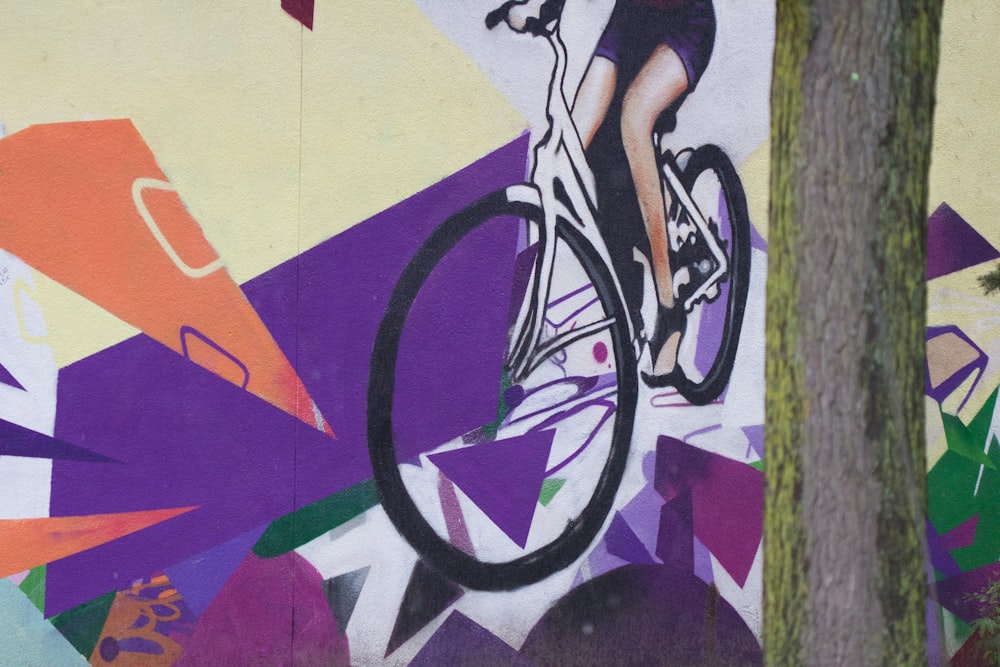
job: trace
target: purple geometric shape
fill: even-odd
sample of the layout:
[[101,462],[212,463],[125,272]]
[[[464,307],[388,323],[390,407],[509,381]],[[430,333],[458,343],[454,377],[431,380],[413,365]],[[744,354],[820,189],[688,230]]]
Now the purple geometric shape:
[[760,234],[754,224],[750,224],[750,246],[766,253],[767,251],[767,242]]
[[978,353],[977,357],[945,379],[936,386],[932,386],[929,363],[925,363],[925,393],[936,401],[941,403],[964,382],[974,372],[978,371],[977,377],[967,391],[964,398],[954,413],[959,413],[971,396],[983,374],[988,363],[989,357],[974,341],[957,326],[952,324],[943,326],[927,327],[925,337],[928,342],[937,337],[946,334],[953,334],[961,339]]
[[925,622],[927,630],[927,637],[926,641],[928,660],[928,667],[944,667],[948,664],[946,647],[942,636],[941,621],[937,603],[929,595],[926,601]]
[[683,571],[694,572],[694,544],[691,494],[689,490],[677,496],[661,508],[660,519],[660,528],[657,543],[656,554],[664,564],[673,566]]
[[507,535],[521,548],[525,546],[538,500],[555,431],[547,430],[433,454],[427,457],[457,486]]
[[976,600],[969,595],[982,592],[995,581],[1000,578],[1000,563],[991,563],[989,565],[956,575],[937,582],[936,589],[939,603],[967,623],[993,612],[989,605]]
[[941,536],[943,546],[949,551],[972,545],[975,540],[977,527],[979,519],[979,513],[972,517],[953,529]]
[[653,485],[667,503],[681,493],[690,489],[692,479],[707,477],[711,454],[702,450],[690,446],[676,438],[661,435],[657,440],[656,459]]
[[48,565],[46,612],[51,615],[91,599],[128,582],[184,560],[371,476],[364,444],[334,440],[270,404],[216,376],[145,336],[138,336],[61,370],[58,388],[56,435],[72,442],[84,442],[95,451],[122,460],[122,465],[102,466],[63,461],[54,463],[51,503],[52,515],[113,513],[158,506],[199,505],[200,510]]
[[1,363],[0,365],[0,383],[9,385],[21,390],[27,391]]
[[[366,395],[372,341],[397,279],[416,250],[444,219],[484,195],[523,178],[528,141],[525,135],[442,181],[247,283],[243,289],[339,437],[335,441],[140,335],[60,371],[56,436],[120,459],[125,465],[101,474],[79,465],[58,462],[54,468],[51,507],[54,515],[129,511],[179,499],[181,505],[201,505],[200,510],[55,563],[48,567],[47,611],[50,615],[80,604],[130,581],[183,560],[371,476],[366,443]],[[496,410],[497,391],[469,410],[473,419]],[[440,409],[442,401],[429,394],[423,404],[425,412]],[[473,369],[470,382],[483,382]],[[457,419],[445,426],[463,429]]]
[[474,555],[474,548],[453,483],[439,471],[438,492],[450,542],[457,548],[470,555]]
[[408,667],[439,667],[445,665],[457,667],[478,667],[482,665],[503,665],[513,667],[531,667],[532,663],[522,656],[517,651],[495,635],[459,612],[454,610],[409,664]]
[[745,426],[741,428],[748,439],[748,444],[747,458],[749,458],[749,453],[751,449],[762,459],[764,456],[764,425],[755,425],[751,426]]
[[608,552],[630,563],[641,564],[652,564],[656,562],[650,555],[640,540],[621,516],[620,512],[616,512],[606,533],[604,539]]
[[926,276],[929,280],[1000,257],[1000,253],[966,221],[946,203],[942,203],[929,217],[927,243],[928,260]]
[[200,616],[236,569],[244,560],[254,544],[267,526],[260,526],[254,529],[225,542],[191,558],[166,568],[165,573],[195,616]]
[[588,558],[588,569],[589,567],[588,580],[592,579],[629,564],[628,562],[621,558],[610,553],[607,549],[607,544],[602,540],[594,546]]
[[686,667],[710,664],[733,666],[762,665],[761,650],[753,634],[733,607],[713,588],[691,574],[666,565],[627,565],[581,584],[555,603],[536,624],[521,647],[521,653],[535,665],[649,665]]
[[[718,285],[720,292],[718,298],[711,303],[703,303],[699,310],[700,314],[698,329],[698,336],[699,344],[696,349],[694,364],[703,375],[707,375],[715,361],[727,318],[726,313],[731,281],[728,280]],[[718,231],[723,241],[727,243],[729,248],[733,247],[732,233],[727,206],[722,192],[720,192],[717,214],[719,220]],[[725,392],[718,400],[724,400]]]
[[296,664],[334,666],[349,665],[348,641],[337,629],[335,620],[324,595],[321,575],[303,558],[293,551],[271,559],[260,559],[250,552],[202,614],[192,636],[184,645],[184,652],[176,667],[191,667],[209,665]]
[[100,462],[119,463],[119,461],[35,431],[23,427],[0,419],[0,455],[5,455],[38,458],[71,460],[87,462]]
[[393,427],[397,460],[414,463],[421,454],[495,420],[499,401],[505,348],[510,321],[508,316],[518,233],[523,224],[513,217],[495,218],[475,229],[446,255],[434,268],[410,308],[399,345],[396,367],[396,390],[393,400]]
[[314,8],[315,0],[281,0],[281,6],[284,11],[296,19],[307,28],[312,30],[313,26]]
[[763,519],[764,485],[763,473],[747,465],[691,446],[669,436],[659,436],[657,447],[656,489],[669,501],[687,489],[691,489],[694,533],[742,587],[745,583],[761,540]]
[[[635,495],[619,512],[631,530],[642,543],[647,551],[651,553],[655,548],[659,531],[660,510],[664,503],[661,497],[650,484],[641,488]],[[654,476],[652,470],[654,462],[647,457],[650,462],[650,477]]]
[[695,536],[693,540],[694,556],[694,573],[698,578],[706,583],[714,583],[714,571],[712,562],[711,553],[705,545]]
[[[373,340],[399,276],[424,241],[446,218],[491,192],[523,179],[528,147],[527,134],[421,192],[245,284],[244,292],[302,379],[320,409],[333,426],[340,442],[363,447],[367,436],[366,399]],[[394,428],[404,441],[396,444],[398,461],[411,461],[429,443],[442,443],[495,419],[501,378],[498,370],[485,361],[501,359],[507,325],[508,305],[491,294],[481,304],[452,299],[439,302],[438,317],[466,323],[469,328],[458,331],[468,346],[459,350],[446,332],[431,331],[427,349],[418,348],[399,353],[404,366],[396,374],[425,371],[424,382],[397,386],[402,404],[393,405]],[[480,233],[456,249],[457,260],[479,259],[464,281],[481,281],[512,270],[513,254],[504,251],[507,228],[487,225],[501,236]],[[458,391],[468,391],[470,395],[457,402]],[[482,334],[485,340],[478,344],[472,336]],[[479,256],[461,250],[471,247]]]
[[946,577],[956,576],[962,572],[956,562],[947,549],[942,538],[934,527],[929,518],[926,522],[926,530],[928,549],[932,567]]

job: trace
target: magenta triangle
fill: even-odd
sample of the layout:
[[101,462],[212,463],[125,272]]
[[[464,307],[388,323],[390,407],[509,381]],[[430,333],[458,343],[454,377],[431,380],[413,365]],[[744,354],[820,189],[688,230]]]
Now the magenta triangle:
[[0,383],[9,385],[21,390],[25,390],[24,388],[8,370],[0,362]]
[[457,486],[507,535],[521,548],[525,546],[538,500],[555,431],[547,430],[430,455],[430,460]]

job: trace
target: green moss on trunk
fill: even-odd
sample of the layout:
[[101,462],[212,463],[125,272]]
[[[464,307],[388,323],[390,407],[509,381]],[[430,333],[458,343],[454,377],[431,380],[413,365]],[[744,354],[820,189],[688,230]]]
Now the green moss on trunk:
[[767,463],[766,468],[764,635],[767,665],[836,664],[925,665],[925,445],[923,410],[927,179],[940,20],[940,0],[873,0],[862,4],[821,0],[779,0],[772,94],[772,170],[766,348]]

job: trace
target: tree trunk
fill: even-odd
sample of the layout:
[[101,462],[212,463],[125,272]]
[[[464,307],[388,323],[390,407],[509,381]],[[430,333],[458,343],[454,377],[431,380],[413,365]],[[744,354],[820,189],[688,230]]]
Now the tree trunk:
[[772,91],[772,160],[766,343],[767,489],[765,520],[764,639],[767,665],[926,665],[925,629],[926,589],[925,556],[926,477],[923,402],[926,289],[926,202],[941,0],[778,0],[776,45]]

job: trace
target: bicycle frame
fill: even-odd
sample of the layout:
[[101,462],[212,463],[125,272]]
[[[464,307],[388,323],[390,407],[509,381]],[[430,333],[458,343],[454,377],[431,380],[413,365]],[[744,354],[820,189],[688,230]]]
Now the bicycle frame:
[[[552,30],[544,34],[555,58],[548,90],[546,112],[549,127],[534,149],[534,159],[529,183],[508,187],[508,200],[527,202],[540,206],[544,215],[534,266],[529,278],[526,294],[512,329],[508,370],[514,383],[520,382],[546,360],[575,341],[608,327],[615,319],[607,318],[554,336],[543,343],[544,309],[550,294],[556,251],[556,227],[560,220],[577,227],[611,271],[612,281],[620,299],[624,302],[623,292],[605,243],[596,223],[597,209],[596,187],[565,93],[565,80],[568,57],[557,20]],[[728,259],[709,228],[708,223],[682,185],[675,159],[669,151],[662,151],[665,196],[673,195],[688,213],[697,230],[705,237],[718,265],[716,271],[684,304],[687,311],[728,271]],[[630,338],[638,344],[636,323],[628,320]],[[676,219],[672,221],[677,237]]]

